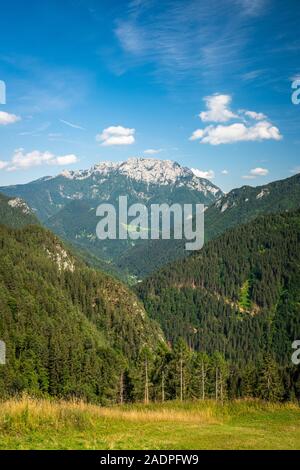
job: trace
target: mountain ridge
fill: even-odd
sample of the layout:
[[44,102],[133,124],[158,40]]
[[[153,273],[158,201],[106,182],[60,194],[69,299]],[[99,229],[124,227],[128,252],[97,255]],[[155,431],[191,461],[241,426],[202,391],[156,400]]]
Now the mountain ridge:
[[223,196],[208,208],[205,214],[205,222],[206,224],[205,237],[207,241],[221,234],[227,229],[248,222],[261,214],[275,213],[287,210],[294,210],[300,207],[300,173],[290,177],[254,187],[247,185],[232,190]]
[[137,289],[150,316],[160,322],[168,340],[173,341],[181,335],[195,349],[209,353],[217,349],[237,363],[249,359],[258,361],[263,353],[271,349],[278,357],[278,362],[290,366],[291,345],[300,332],[299,300],[300,296],[299,284],[300,276],[300,209],[283,213],[262,215],[247,224],[232,228],[206,244],[203,249],[181,260],[170,263],[144,280]]
[[0,193],[0,223],[11,227],[12,228],[20,228],[26,225],[31,224],[40,224],[33,212],[25,202],[21,199],[17,197],[13,198]]
[[[99,220],[96,216],[96,209],[98,205],[104,202],[118,207],[119,197],[126,194],[129,206],[136,203],[144,204],[148,209],[151,204],[202,204],[209,205],[223,195],[222,191],[211,182],[195,175],[190,169],[170,160],[162,160],[151,158],[132,158],[122,162],[101,162],[88,170],[70,171],[65,171],[54,177],[47,176],[27,184],[0,188],[3,192],[11,197],[20,197],[31,207],[41,222],[65,240],[90,252],[93,256],[105,261],[116,265],[116,261],[135,244],[132,240],[98,240],[96,236],[96,227]],[[137,244],[146,246],[145,240],[138,240]],[[127,277],[126,266],[123,271]]]
[[118,387],[121,373],[130,370],[134,372],[141,351],[145,346],[154,350],[164,339],[160,326],[149,318],[141,302],[134,293],[123,284],[109,275],[86,267],[54,234],[38,225],[29,225],[20,229],[14,229],[0,224],[0,254],[1,258],[0,271],[0,339],[6,343],[6,366],[0,369],[0,388],[3,394],[13,395],[24,392],[38,396],[76,397],[102,403],[116,403],[119,398]]
[[[196,176],[190,169],[170,160],[162,160],[151,158],[131,158],[126,161],[118,162],[101,162],[86,170],[78,170],[74,171],[66,170],[55,176],[46,176],[26,184],[1,187],[0,191],[9,196],[22,198],[43,222],[60,211],[70,201],[83,199],[104,201],[111,200],[115,201],[115,197],[111,195],[119,186],[126,196],[127,192],[133,201],[146,203],[155,198],[157,190],[169,194],[178,192],[179,198],[184,199],[180,195],[183,191],[196,194],[193,198],[207,205],[221,197],[223,193],[220,189],[208,180]],[[187,197],[187,202],[190,202],[191,197]],[[170,200],[176,199],[176,194]]]
[[[278,180],[267,184],[254,187],[253,186],[245,185],[240,188],[235,188],[223,196],[207,208],[204,216],[205,244],[209,241],[221,236],[227,230],[249,222],[259,216],[264,214],[279,213],[283,211],[294,210],[300,208],[300,173],[282,180]],[[140,246],[133,247],[121,256],[117,261],[118,265],[121,270],[126,266],[140,278],[143,278],[169,262],[191,256],[185,250],[185,240],[173,240],[170,242],[166,240],[159,240],[154,243],[150,239],[144,251]]]
[[174,184],[182,178],[189,178],[192,189],[200,190],[204,192],[210,192],[214,194],[219,193],[220,189],[213,184],[208,180],[195,175],[193,171],[186,166],[182,166],[175,161],[169,160],[163,160],[152,158],[132,157],[125,161],[116,162],[108,161],[101,162],[95,165],[89,170],[81,170],[73,171],[65,170],[60,175],[70,179],[85,179],[97,173],[106,176],[112,173],[119,173],[137,181],[141,181],[150,184],[165,185],[170,184]]

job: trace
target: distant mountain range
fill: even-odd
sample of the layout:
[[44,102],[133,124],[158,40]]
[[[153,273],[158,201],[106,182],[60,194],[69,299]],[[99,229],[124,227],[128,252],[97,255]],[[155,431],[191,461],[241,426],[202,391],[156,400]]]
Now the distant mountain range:
[[[300,173],[289,178],[277,181],[261,186],[256,187],[244,186],[238,189],[234,189],[210,205],[205,212],[205,242],[218,237],[228,229],[254,220],[257,216],[265,214],[278,213],[285,211],[291,211],[300,208]],[[126,267],[131,272],[135,273],[139,279],[153,272],[159,267],[164,265],[171,261],[189,256],[191,252],[186,252],[185,247],[185,240],[162,240],[154,241],[150,240],[145,246],[138,245],[130,248],[116,263],[121,271]]]
[[[28,201],[24,202],[19,195],[0,196],[0,285],[0,338],[6,342],[8,365],[0,371],[0,388],[9,395],[25,390],[32,394],[48,394],[61,397],[75,396],[104,403],[119,401],[120,390],[125,390],[130,400],[143,396],[145,358],[154,357],[159,365],[162,351],[169,355],[166,338],[172,346],[183,337],[191,349],[214,356],[215,352],[222,354],[230,366],[228,388],[235,397],[252,395],[257,387],[257,368],[270,356],[267,381],[278,373],[285,390],[284,398],[291,399],[300,395],[300,371],[291,362],[291,343],[300,336],[300,175],[255,188],[245,186],[224,195],[208,182],[204,193],[204,183],[194,179],[192,173],[168,161],[173,176],[161,176],[161,185],[143,181],[153,177],[143,175],[142,181],[117,170],[111,170],[112,164],[101,170],[108,200],[115,202],[125,187],[132,201],[146,201],[151,192],[154,202],[182,201],[179,190],[193,201],[213,199],[205,213],[206,241],[204,248],[187,256],[182,241],[159,241],[119,247],[119,260],[115,253],[114,263],[104,262],[97,255],[106,251],[89,237],[77,238],[78,230],[92,233],[95,216],[89,215],[100,199],[68,198],[79,187],[71,187],[94,177],[94,172],[75,172],[42,179],[27,185],[4,188],[8,192],[23,190],[39,201],[39,193],[33,189],[40,186],[42,198],[49,198],[47,211],[58,210],[45,221],[73,243],[72,250],[55,235],[41,226]],[[132,290],[113,277],[87,267],[82,258],[102,269],[118,267],[124,273],[126,269],[140,278],[152,273]],[[63,194],[65,202],[60,209],[53,202]],[[181,186],[182,172],[189,175],[185,185]],[[100,176],[95,189],[103,190]],[[92,194],[93,188],[87,184],[87,193]]]
[[171,203],[176,202],[199,202],[209,205],[223,195],[222,191],[208,180],[195,176],[192,170],[181,166],[176,162],[153,159],[133,158],[121,163],[103,162],[88,170],[76,171],[64,171],[56,177],[45,177],[27,184],[0,188],[0,191],[12,197],[19,197],[26,201],[42,222],[46,222],[50,217],[58,215],[61,210],[65,208],[72,202],[76,208],[76,202],[88,202],[94,208],[102,202],[116,203],[119,195],[127,195],[129,203],[140,202],[146,204],[157,202]]
[[65,171],[54,177],[45,177],[27,184],[0,188],[9,197],[18,200],[22,198],[41,222],[77,249],[88,263],[133,282],[144,277],[169,262],[190,255],[185,249],[185,240],[99,240],[96,236],[96,226],[99,219],[96,216],[96,207],[103,202],[110,203],[117,207],[119,195],[128,195],[128,204],[143,203],[148,207],[154,203],[202,203],[206,206],[205,219],[205,241],[216,238],[229,228],[251,221],[259,215],[297,209],[300,205],[300,174],[258,187],[244,186],[225,194],[208,180],[198,177],[189,169],[169,160],[161,160],[150,158],[132,158],[127,161],[118,163],[110,162],[102,162],[88,170],[76,171]]
[[63,238],[107,263],[119,264],[122,271],[131,271],[121,263],[121,258],[137,244],[142,250],[148,246],[147,241],[117,241],[113,240],[101,241],[96,238],[96,225],[99,220],[96,216],[96,209],[99,204],[105,202],[117,205],[119,196],[126,195],[128,199],[128,204],[143,203],[148,207],[154,203],[180,204],[191,203],[202,203],[208,206],[219,199],[223,194],[219,188],[206,179],[198,177],[189,169],[169,160],[165,161],[156,159],[133,158],[121,163],[103,162],[88,170],[78,171],[66,171],[55,177],[45,177],[27,184],[0,188],[8,196],[21,198],[29,205],[41,222]]
[[205,227],[206,240],[212,239],[221,234],[227,229],[250,221],[262,214],[277,213],[296,209],[300,207],[300,173],[289,178],[277,181],[259,187],[244,186],[238,189],[234,189],[210,206],[206,212],[205,217]]

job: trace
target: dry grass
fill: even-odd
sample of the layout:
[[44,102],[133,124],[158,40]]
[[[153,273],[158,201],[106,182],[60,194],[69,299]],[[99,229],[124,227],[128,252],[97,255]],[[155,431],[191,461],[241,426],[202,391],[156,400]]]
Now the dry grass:
[[251,400],[244,400],[229,402],[222,405],[213,401],[181,403],[177,402],[168,402],[164,404],[150,404],[146,406],[141,404],[107,407],[102,407],[78,401],[56,401],[32,399],[26,396],[19,399],[13,399],[0,403],[0,448],[41,449],[45,448],[60,449],[157,449],[264,448],[300,448],[300,410],[297,404],[274,404]]
[[52,425],[57,429],[63,426],[75,425],[81,427],[88,427],[93,426],[94,421],[102,418],[107,419],[116,419],[124,421],[137,422],[175,422],[199,424],[215,424],[220,422],[220,417],[217,419],[217,412],[218,406],[213,402],[206,401],[199,406],[193,405],[192,409],[187,408],[185,409],[171,407],[170,404],[162,405],[131,405],[108,407],[101,407],[96,405],[88,404],[80,400],[60,401],[41,400],[31,398],[26,396],[19,399],[12,399],[1,403],[0,414],[0,430],[4,428],[8,429],[28,427],[33,428]]
[[108,418],[119,419],[127,421],[136,422],[177,422],[191,424],[216,424],[220,422],[214,414],[212,408],[210,408],[194,411],[185,411],[166,409],[152,410],[154,409],[147,409],[143,410],[139,409],[131,409],[133,410],[116,408],[105,408],[99,411],[99,415]]

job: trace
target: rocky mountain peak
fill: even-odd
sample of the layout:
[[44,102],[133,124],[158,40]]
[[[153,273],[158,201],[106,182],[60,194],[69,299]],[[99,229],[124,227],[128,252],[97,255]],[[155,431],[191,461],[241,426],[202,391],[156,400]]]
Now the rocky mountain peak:
[[194,174],[191,169],[187,168],[172,160],[163,160],[152,158],[134,157],[124,161],[118,162],[104,161],[97,164],[89,170],[70,171],[66,170],[59,175],[69,179],[86,179],[90,177],[105,179],[117,175],[124,176],[133,180],[145,183],[151,185],[169,185],[186,186],[194,190],[221,196],[222,194],[219,188],[214,185],[208,180],[199,177]]

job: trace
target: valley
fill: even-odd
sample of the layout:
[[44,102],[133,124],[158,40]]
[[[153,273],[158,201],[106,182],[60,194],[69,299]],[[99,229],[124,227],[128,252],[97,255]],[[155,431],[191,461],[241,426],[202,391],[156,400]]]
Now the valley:
[[[299,96],[300,9],[294,0],[67,0],[19,1],[1,1],[0,56],[0,467],[57,465],[91,467],[108,464],[135,468],[141,465],[224,465],[244,465],[245,455],[233,452],[217,453],[202,450],[300,450],[300,183]],[[36,450],[69,451],[40,453]],[[88,449],[96,452],[68,452]]]
[[[68,242],[82,249],[83,257],[86,250],[96,258],[95,262],[102,263],[103,269],[110,272],[112,267],[115,273],[120,273],[121,278],[139,277],[143,270],[133,269],[137,256],[143,262],[148,249],[155,252],[157,244],[159,250],[160,244],[150,240],[99,240],[96,236],[96,227],[99,220],[96,216],[96,209],[102,203],[111,204],[117,208],[120,196],[127,196],[128,205],[139,203],[148,208],[153,204],[165,203],[170,204],[205,204],[206,206],[219,199],[223,194],[221,190],[208,180],[195,176],[191,170],[181,166],[176,162],[153,159],[134,158],[122,163],[103,162],[88,170],[73,172],[65,171],[55,177],[45,177],[27,184],[0,188],[0,192],[4,192],[7,196],[23,198],[42,223]],[[171,244],[166,261],[176,258],[176,253]],[[160,255],[154,255],[155,262],[153,269],[160,265],[158,261]]]
[[[116,404],[120,402],[206,398],[220,400],[227,398],[244,398],[289,400],[299,396],[300,373],[291,360],[292,352],[291,345],[300,332],[299,313],[300,219],[298,203],[299,180],[297,176],[271,184],[266,187],[235,190],[210,205],[205,214],[206,230],[212,227],[213,213],[219,210],[223,225],[233,225],[206,242],[203,249],[186,256],[172,246],[169,240],[148,240],[147,249],[141,245],[132,248],[137,266],[150,265],[155,272],[131,288],[115,277],[128,281],[129,277],[113,263],[99,259],[97,251],[71,241],[63,242],[39,222],[32,209],[19,199],[1,196],[0,209],[4,223],[1,227],[1,338],[7,342],[8,367],[1,371],[0,382],[3,391],[8,395],[25,391],[31,394],[43,394],[67,398],[73,396],[105,404]],[[64,221],[71,232],[80,223],[85,225],[85,219],[76,219],[70,205],[79,203],[72,201],[64,210],[69,210],[70,218]],[[243,210],[252,197],[256,206],[253,213]],[[81,201],[83,214],[91,212],[86,202]],[[161,268],[155,263],[156,255],[165,266]],[[239,192],[243,193],[230,205],[229,201]],[[102,381],[109,378],[108,384],[103,387]],[[80,369],[81,379],[75,381]],[[116,251],[124,254],[120,245]]]

